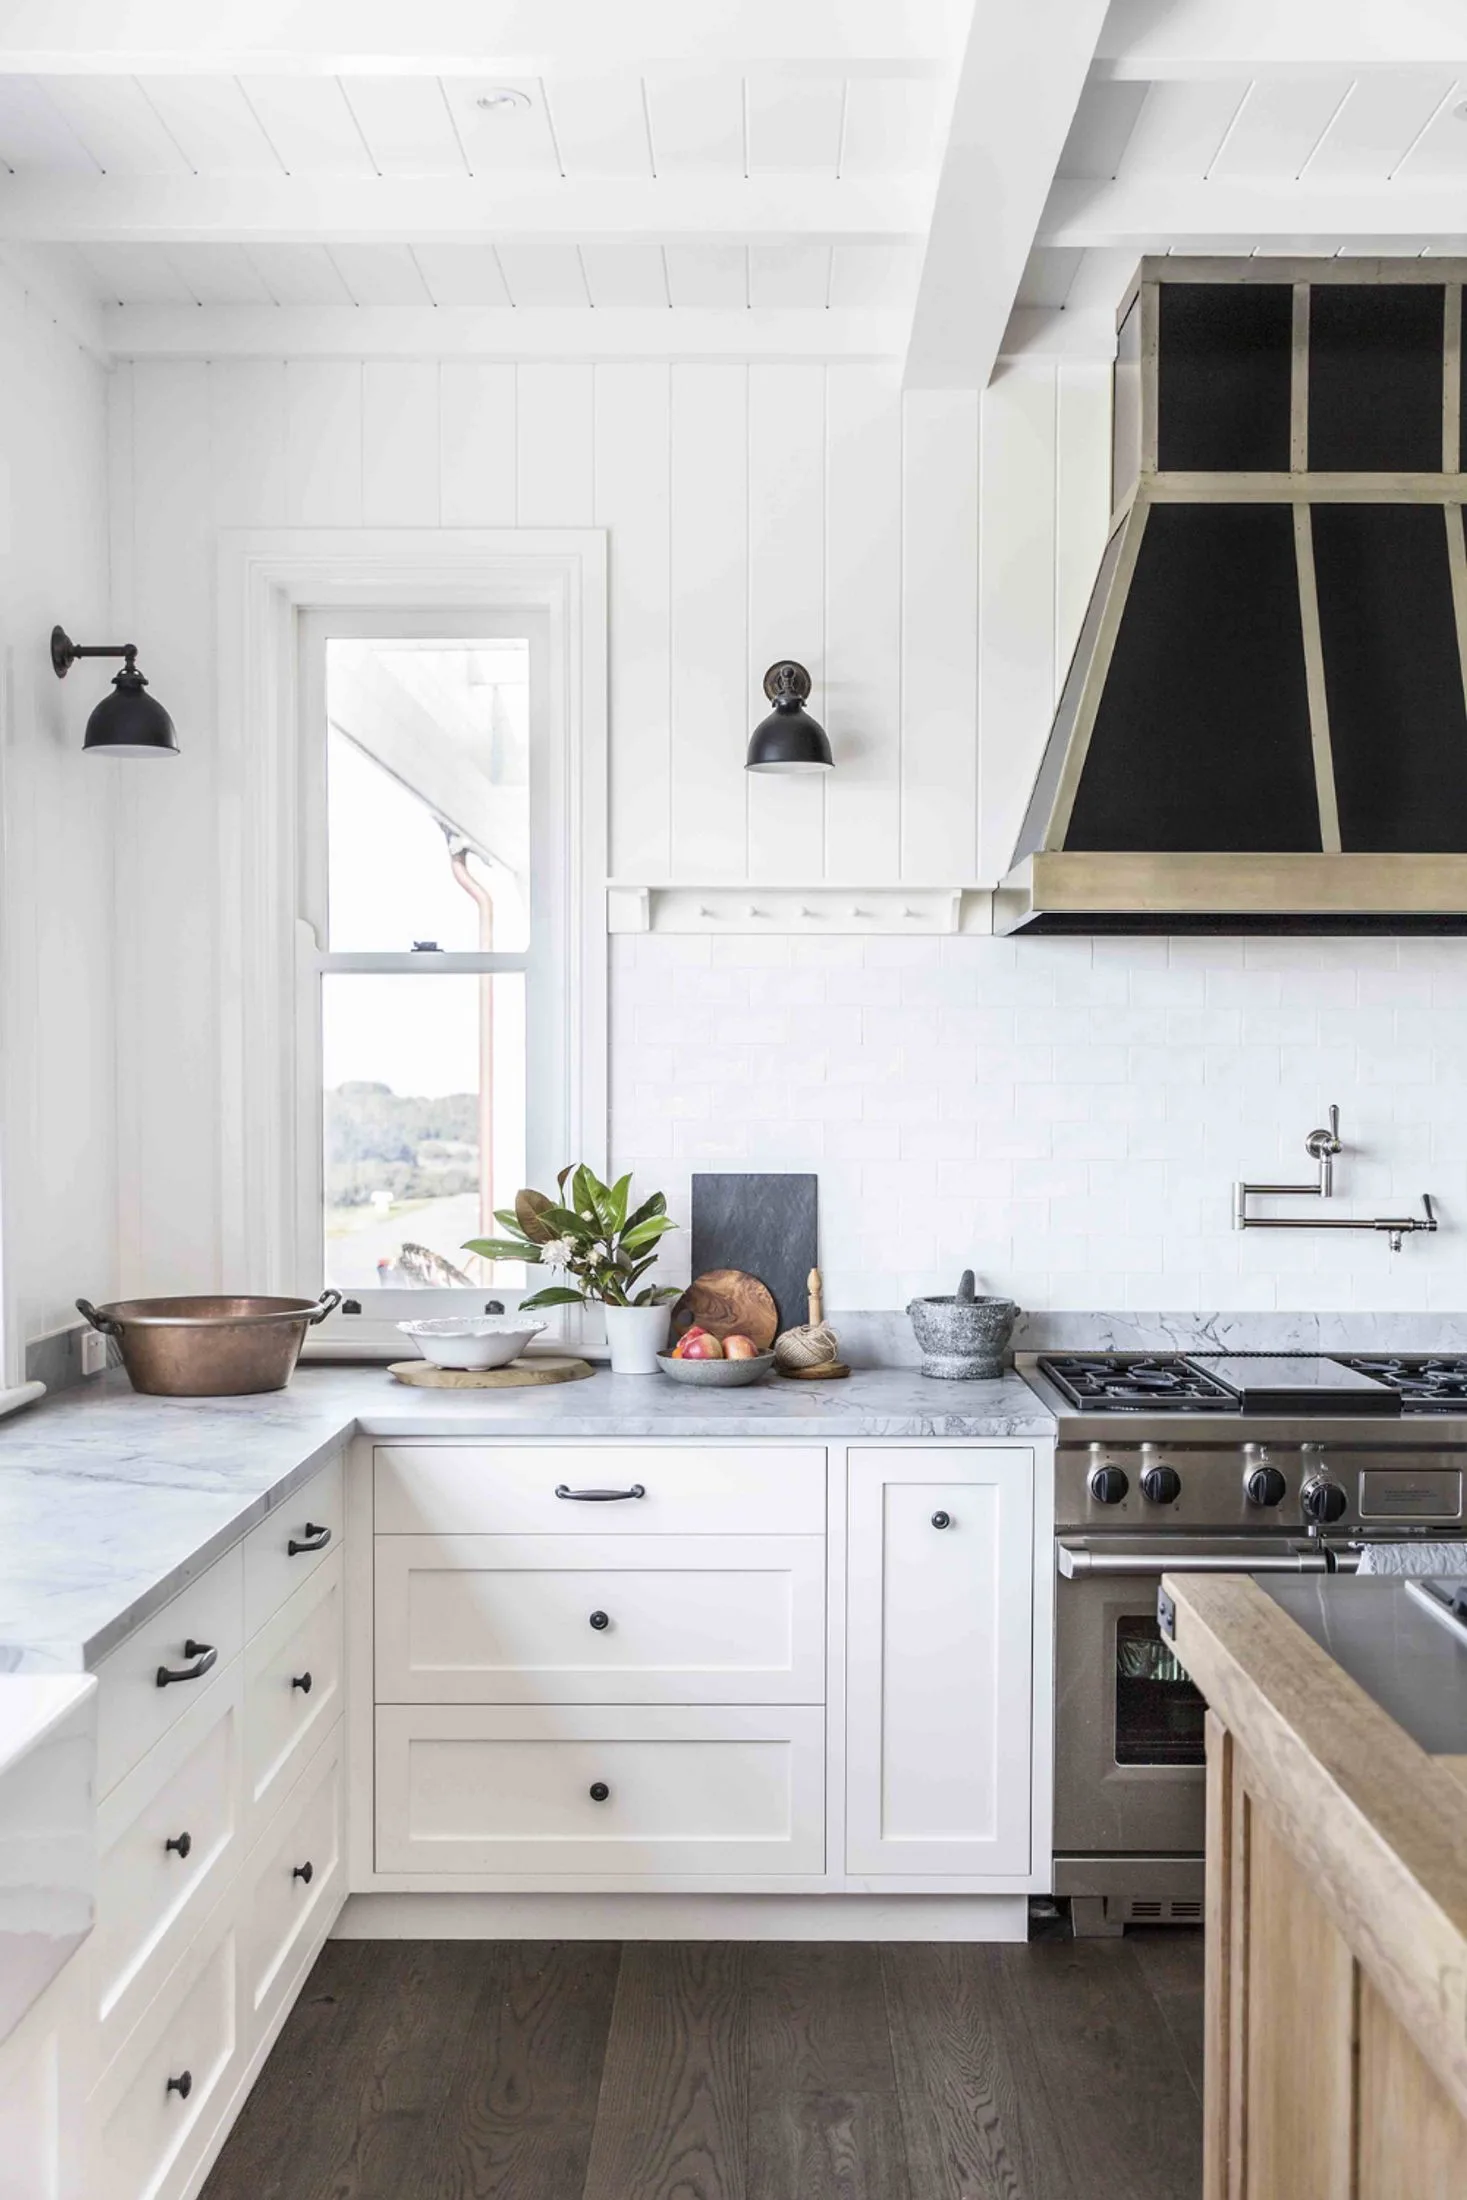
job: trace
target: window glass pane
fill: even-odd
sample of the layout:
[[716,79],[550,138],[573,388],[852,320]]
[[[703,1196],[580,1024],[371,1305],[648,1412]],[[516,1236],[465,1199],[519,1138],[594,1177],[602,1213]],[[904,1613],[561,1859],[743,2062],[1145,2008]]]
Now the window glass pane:
[[525,980],[520,973],[474,976],[328,974],[322,979],[326,1282],[338,1288],[524,1284],[522,1263],[488,1264],[461,1249],[468,1238],[497,1234],[493,1207],[508,1207],[525,1179]]
[[430,940],[442,949],[517,952],[528,946],[529,880],[528,645],[526,641],[337,640],[326,643],[328,890],[329,947],[335,951],[406,950]]

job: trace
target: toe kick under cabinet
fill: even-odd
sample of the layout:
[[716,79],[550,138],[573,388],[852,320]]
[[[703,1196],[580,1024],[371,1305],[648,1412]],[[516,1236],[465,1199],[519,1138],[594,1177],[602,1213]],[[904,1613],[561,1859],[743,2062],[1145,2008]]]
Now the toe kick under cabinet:
[[1035,1452],[1025,1445],[858,1447],[770,1444],[519,1446],[426,1442],[377,1445],[373,1457],[374,1875],[399,1887],[739,1886],[798,1881],[814,1890],[1022,1887],[1034,1867]]

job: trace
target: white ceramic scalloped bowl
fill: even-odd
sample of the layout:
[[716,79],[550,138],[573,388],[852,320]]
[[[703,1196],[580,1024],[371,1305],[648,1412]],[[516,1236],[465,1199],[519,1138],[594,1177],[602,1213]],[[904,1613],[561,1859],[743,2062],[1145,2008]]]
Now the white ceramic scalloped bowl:
[[548,1326],[544,1322],[517,1316],[447,1316],[396,1323],[398,1330],[410,1338],[421,1354],[435,1366],[457,1371],[483,1372],[510,1363]]

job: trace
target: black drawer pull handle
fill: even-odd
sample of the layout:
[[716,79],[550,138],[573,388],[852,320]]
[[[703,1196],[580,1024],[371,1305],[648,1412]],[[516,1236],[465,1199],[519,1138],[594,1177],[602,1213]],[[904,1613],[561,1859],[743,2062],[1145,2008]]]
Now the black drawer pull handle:
[[313,1685],[313,1675],[308,1669],[304,1674],[292,1677],[291,1684],[292,1690],[300,1690],[303,1694],[308,1696],[311,1692]]
[[188,1638],[183,1645],[184,1656],[194,1662],[176,1670],[160,1664],[156,1673],[156,1686],[162,1688],[174,1683],[194,1680],[206,1674],[217,1662],[217,1648]]
[[597,1781],[590,1784],[589,1793],[591,1800],[600,1803],[609,1799],[610,1792],[608,1784],[603,1781]]
[[287,1555],[292,1556],[321,1551],[331,1542],[332,1531],[330,1527],[307,1522],[302,1538],[289,1537],[287,1544]]
[[589,1623],[592,1629],[599,1632],[606,1631],[610,1624],[609,1615],[601,1610],[595,1610],[589,1617]]
[[192,2090],[193,2082],[191,2071],[185,2069],[178,2077],[169,2077],[166,2083],[166,2093],[176,2092],[182,2100],[187,2100]]
[[294,1867],[292,1871],[292,1880],[299,1880],[309,1887],[314,1875],[313,1863],[309,1860],[302,1865]]
[[646,1494],[644,1485],[637,1483],[626,1489],[601,1489],[573,1490],[563,1483],[556,1485],[554,1494],[558,1499],[581,1502],[608,1502],[643,1498]]
[[182,1859],[187,1859],[192,1849],[192,1836],[186,1829],[179,1836],[165,1840],[165,1853],[174,1852]]
[[944,1510],[938,1510],[931,1516],[931,1525],[938,1530],[945,1530],[950,1527],[952,1523],[950,1514]]

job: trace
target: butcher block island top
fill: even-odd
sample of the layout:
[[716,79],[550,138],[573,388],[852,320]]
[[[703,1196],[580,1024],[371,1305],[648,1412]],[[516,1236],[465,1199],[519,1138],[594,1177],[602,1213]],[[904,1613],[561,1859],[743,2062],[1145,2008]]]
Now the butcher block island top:
[[[1458,2200],[1467,2190],[1467,1756],[1427,1750],[1325,1648],[1313,1614],[1309,1632],[1260,1583],[1245,1576],[1174,1574],[1162,1579],[1162,1627],[1208,1704],[1206,2200],[1310,2199],[1348,2193],[1358,2200]],[[1390,1589],[1385,1631],[1436,1627],[1401,1582],[1359,1582],[1343,1577],[1321,1585],[1325,1604]],[[1467,1648],[1452,1684],[1467,1693]]]
[[423,1392],[396,1384],[382,1367],[303,1366],[284,1392],[223,1399],[144,1397],[115,1373],[0,1422],[0,1670],[86,1670],[356,1437],[576,1441],[768,1440],[822,1443],[1053,1437],[1055,1420],[1019,1378],[963,1383],[929,1381],[913,1369],[865,1369],[837,1386],[769,1380],[741,1390],[688,1390],[658,1377],[617,1377],[603,1370],[576,1384],[498,1392]]

